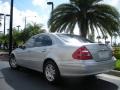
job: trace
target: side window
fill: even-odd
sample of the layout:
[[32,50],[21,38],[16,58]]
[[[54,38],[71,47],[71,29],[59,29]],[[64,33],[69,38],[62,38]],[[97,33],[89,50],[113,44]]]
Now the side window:
[[38,36],[40,37],[35,38],[34,47],[41,47],[42,45],[42,41],[43,37],[42,36]]
[[52,41],[50,37],[46,35],[42,35],[40,36],[35,39],[34,47],[35,45],[35,47],[48,46],[52,45]]
[[44,37],[43,35],[43,41],[42,39],[43,46],[48,46],[52,45],[52,41],[50,37],[45,35]]
[[33,47],[34,43],[34,38],[33,37],[29,39],[25,44],[26,47],[29,48]]

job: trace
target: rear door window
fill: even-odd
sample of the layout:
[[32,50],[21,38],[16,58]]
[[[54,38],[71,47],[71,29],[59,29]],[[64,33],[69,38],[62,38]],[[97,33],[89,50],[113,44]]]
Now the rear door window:
[[46,35],[42,35],[37,37],[36,37],[34,45],[35,47],[48,46],[52,45],[52,41],[50,37]]

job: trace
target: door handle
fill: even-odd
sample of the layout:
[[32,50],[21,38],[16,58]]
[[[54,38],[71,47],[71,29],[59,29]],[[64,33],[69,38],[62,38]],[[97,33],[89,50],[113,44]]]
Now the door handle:
[[46,52],[46,49],[43,49],[42,52]]
[[27,50],[27,52],[31,52],[31,50]]

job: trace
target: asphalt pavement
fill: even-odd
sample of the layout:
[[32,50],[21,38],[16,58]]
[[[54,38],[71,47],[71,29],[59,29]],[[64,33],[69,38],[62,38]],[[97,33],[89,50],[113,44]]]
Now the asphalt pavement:
[[100,74],[95,77],[79,78],[81,77],[73,78],[64,78],[59,85],[52,85],[50,84],[46,81],[41,73],[31,70],[23,68],[22,68],[19,70],[11,70],[7,61],[0,61],[0,90],[120,90],[120,77],[118,77],[106,74]]

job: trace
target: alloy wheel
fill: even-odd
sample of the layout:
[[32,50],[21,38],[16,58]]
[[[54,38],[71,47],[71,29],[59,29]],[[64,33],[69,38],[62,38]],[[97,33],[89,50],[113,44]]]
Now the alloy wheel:
[[45,75],[47,80],[51,82],[55,80],[55,73],[56,75],[55,71],[55,67],[51,64],[47,64],[46,68],[45,69]]
[[15,57],[11,56],[9,62],[10,65],[12,69],[16,69],[17,67],[17,65]]

